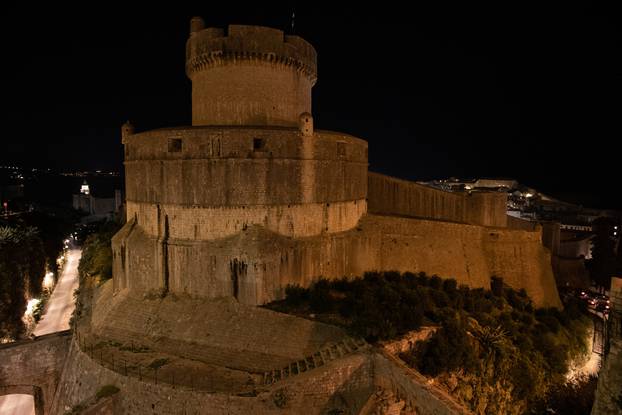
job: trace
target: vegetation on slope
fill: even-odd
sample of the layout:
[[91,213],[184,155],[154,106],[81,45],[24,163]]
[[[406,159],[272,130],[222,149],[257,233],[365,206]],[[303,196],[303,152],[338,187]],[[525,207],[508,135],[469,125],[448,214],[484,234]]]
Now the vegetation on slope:
[[112,278],[112,258],[111,239],[121,226],[118,222],[112,221],[107,221],[101,223],[94,233],[87,236],[83,245],[82,255],[78,269],[81,277],[92,277],[100,283]]
[[[44,300],[49,294],[42,286],[47,264],[47,269],[55,274],[57,273],[57,259],[63,251],[63,239],[71,232],[74,216],[69,212],[59,209],[49,213],[37,212],[25,212],[19,215],[6,218],[0,218],[0,340],[8,341],[17,339],[25,334],[26,328],[22,318],[26,310],[28,299],[38,298]],[[33,313],[36,322],[40,316],[44,303],[41,301]]]
[[10,226],[0,227],[0,339],[14,340],[20,337],[25,331],[25,327],[22,318],[26,310],[27,302],[27,297],[38,296],[41,292],[42,281],[45,274],[45,256],[42,241],[35,227]]
[[458,286],[455,280],[420,274],[388,272],[384,273],[368,273],[362,278],[351,280],[319,281],[310,288],[287,287],[285,300],[271,305],[272,309],[299,314],[317,314],[318,319],[347,327],[355,334],[366,337],[370,341],[393,339],[424,324],[435,324],[441,327],[429,341],[401,358],[425,374],[437,378],[477,413],[522,413],[541,406],[552,398],[553,394],[562,390],[570,362],[587,352],[586,338],[589,320],[583,312],[581,302],[567,304],[564,311],[553,308],[535,310],[524,290],[517,291],[504,286],[501,279],[492,279],[491,290],[471,289],[463,285]]

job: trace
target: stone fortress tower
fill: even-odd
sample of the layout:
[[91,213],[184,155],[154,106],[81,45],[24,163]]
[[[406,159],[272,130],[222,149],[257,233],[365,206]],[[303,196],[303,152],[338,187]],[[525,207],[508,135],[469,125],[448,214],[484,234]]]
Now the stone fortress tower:
[[202,19],[194,17],[186,47],[186,73],[192,81],[192,127],[164,129],[135,134],[130,124],[123,127],[126,175],[128,224],[115,239],[115,289],[157,290],[179,292],[206,297],[233,296],[243,303],[256,304],[277,297],[281,283],[262,280],[264,273],[274,273],[261,258],[260,250],[268,248],[264,241],[241,237],[256,227],[276,238],[310,238],[352,230],[366,210],[367,176],[367,142],[342,134],[314,131],[311,110],[311,89],[317,78],[316,53],[313,47],[300,37],[285,35],[279,30],[261,27],[231,25],[227,30],[205,27]]
[[[459,404],[408,371],[400,363],[336,326],[255,306],[282,298],[289,283],[307,286],[319,278],[357,277],[371,270],[423,272],[457,280],[472,287],[490,287],[491,276],[499,276],[513,288],[525,288],[537,306],[560,306],[548,250],[542,246],[542,228],[507,221],[505,193],[450,193],[368,171],[367,142],[345,134],[314,129],[311,108],[311,89],[317,77],[315,49],[304,40],[270,28],[232,25],[225,30],[205,27],[201,19],[193,18],[187,46],[186,72],[192,81],[193,126],[137,132],[129,122],[121,128],[125,155],[127,224],[112,238],[113,280],[100,284],[89,277],[81,283],[71,337],[68,332],[3,351],[16,370],[0,375],[0,388],[35,394],[38,413],[63,414],[85,407],[89,413],[168,414],[174,413],[245,414],[410,413],[465,414]],[[100,400],[100,394],[114,384],[118,393]]]
[[559,305],[550,265],[550,256],[541,243],[541,230],[508,230],[504,195],[496,193],[457,194],[444,192],[409,182],[368,172],[368,149],[366,141],[341,133],[315,130],[311,113],[311,90],[317,79],[316,51],[307,41],[275,29],[253,26],[231,25],[226,29],[206,28],[202,18],[192,18],[186,49],[186,72],[192,83],[192,126],[161,129],[137,133],[129,123],[122,127],[126,172],[127,224],[113,239],[114,292],[186,294],[198,298],[233,297],[243,304],[258,305],[283,297],[287,284],[307,286],[319,277],[334,278],[359,276],[369,270],[391,270],[434,273],[473,286],[489,287],[491,275],[500,275],[515,288],[525,288],[538,304]]

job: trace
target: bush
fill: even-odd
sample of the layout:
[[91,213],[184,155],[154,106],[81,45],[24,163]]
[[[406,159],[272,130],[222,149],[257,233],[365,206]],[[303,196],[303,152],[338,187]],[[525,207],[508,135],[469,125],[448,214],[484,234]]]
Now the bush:
[[499,382],[512,390],[513,397],[519,406],[531,411],[538,399],[545,399],[547,391],[555,389],[564,381],[570,360],[587,350],[585,339],[590,320],[584,316],[582,305],[570,303],[564,311],[552,308],[534,310],[531,301],[525,291],[502,287],[502,280],[497,278],[495,292],[481,288],[472,289],[453,280],[443,280],[436,276],[430,278],[425,275],[369,272],[362,278],[350,280],[343,279],[334,281],[320,280],[307,290],[299,287],[287,287],[287,304],[303,308],[309,306],[318,313],[338,312],[343,319],[338,321],[355,333],[371,341],[391,339],[425,324],[436,323],[442,327],[427,343],[419,345],[416,351],[404,357],[406,361],[426,374],[433,376],[460,369],[471,372],[480,379],[481,387],[487,388]]
[[422,345],[417,360],[419,369],[422,373],[433,376],[436,376],[444,372],[449,372],[461,368],[467,371],[473,370],[476,366],[477,359],[476,352],[464,326],[460,323],[458,319],[448,319],[441,329],[436,332],[428,342]]
[[309,297],[309,290],[301,287],[298,285],[288,285],[285,290],[286,299],[285,297],[286,302],[292,305],[298,304],[302,302],[308,301]]
[[433,275],[430,280],[429,283],[430,288],[434,289],[435,290],[439,290],[442,288],[443,282],[441,278],[436,275]]
[[112,221],[108,221],[100,224],[98,229],[95,233],[88,236],[83,246],[83,250],[78,269],[81,277],[97,277],[101,281],[109,280],[112,276],[112,257],[111,240],[120,228],[121,224]]
[[491,291],[494,296],[498,297],[502,297],[504,293],[504,290],[503,279],[498,277],[493,276],[492,278],[491,276]]
[[447,279],[443,281],[443,291],[444,291],[448,294],[454,294],[457,290],[458,285],[456,280],[454,279]]
[[310,291],[310,303],[311,309],[315,312],[320,313],[332,311],[334,304],[332,299],[330,295],[330,288],[328,280],[324,279],[320,279],[313,285]]

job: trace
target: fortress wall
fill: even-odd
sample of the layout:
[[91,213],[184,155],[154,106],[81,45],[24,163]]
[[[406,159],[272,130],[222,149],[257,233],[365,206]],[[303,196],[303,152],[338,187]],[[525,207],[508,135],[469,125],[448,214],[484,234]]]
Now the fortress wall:
[[168,218],[169,236],[176,239],[209,240],[227,237],[242,231],[252,225],[261,225],[272,232],[291,237],[304,237],[316,235],[325,232],[332,233],[341,232],[354,228],[367,209],[364,199],[346,202],[285,205],[274,206],[264,205],[241,207],[220,207],[208,208],[177,205],[155,205],[148,203],[127,202],[127,217],[136,217],[141,228],[151,236],[163,235],[165,218]]
[[506,195],[502,193],[486,193],[476,192],[469,194],[447,192],[411,182],[375,173],[368,172],[368,208],[370,213],[386,215],[395,215],[435,219],[488,226],[507,227],[506,210]]
[[503,192],[472,192],[474,193],[460,195],[466,199],[466,223],[475,224],[486,226],[503,227],[507,227],[507,193]]
[[139,291],[146,292],[157,290],[163,287],[162,256],[162,244],[157,239],[148,237],[140,227],[131,218],[124,226],[112,239],[113,265],[113,280],[116,291],[128,288]]
[[[168,270],[168,283],[171,291],[202,297],[233,296],[245,304],[260,304],[282,298],[287,284],[307,286],[321,276],[328,278],[355,277],[372,270],[424,272],[447,278],[455,278],[459,283],[475,287],[489,288],[492,275],[502,277],[506,283],[516,289],[524,288],[537,306],[560,306],[551,266],[550,252],[541,245],[541,233],[426,220],[370,215],[363,218],[355,229],[337,234],[324,234],[314,237],[292,239],[268,231],[257,225],[230,237],[208,241],[193,241],[170,239],[167,244]],[[136,232],[130,236],[133,245],[144,247],[140,262],[131,262],[120,278],[124,283],[120,284],[115,281],[115,289],[130,288],[158,287],[164,277],[154,256],[147,253],[157,251],[160,242],[142,232]],[[119,257],[119,240],[113,246],[115,258]]]
[[[202,126],[200,127],[188,127],[166,128],[129,134],[124,142],[126,151],[125,161],[148,160],[176,160],[238,158],[263,158],[288,159],[345,160],[367,163],[367,142],[347,134],[316,129],[312,137],[302,136],[297,128],[272,127],[268,128],[254,127],[216,127]],[[181,139],[181,149],[177,151],[169,151],[169,139]],[[264,140],[262,148],[255,150],[254,144],[255,137]],[[311,141],[312,153],[308,154],[305,147]]]
[[253,397],[244,397],[219,393],[209,393],[161,383],[156,384],[149,381],[140,381],[136,378],[124,376],[102,366],[79,350],[74,341],[67,359],[67,364],[50,414],[63,414],[73,407],[92,398],[103,385],[114,385],[119,388],[113,406],[119,413],[136,414],[171,414],[175,413],[194,414],[275,414],[324,414],[352,408],[360,408],[373,391],[373,364],[368,355],[356,354],[333,361],[321,367],[278,383],[272,387],[258,388],[258,395]]
[[[351,354],[299,375],[293,376],[268,387],[258,387],[256,396],[243,397],[221,393],[209,393],[159,382],[141,381],[134,377],[124,376],[101,365],[80,350],[73,341],[56,397],[50,414],[64,414],[73,407],[91,399],[103,385],[114,385],[120,389],[108,407],[119,413],[144,414],[161,414],[180,413],[189,414],[222,413],[243,415],[248,414],[297,414],[358,413],[366,410],[382,408],[386,402],[400,408],[399,401],[406,403],[410,409],[438,414],[459,414],[467,412],[449,397],[443,395],[425,383],[425,379],[405,372],[403,368],[379,354],[366,352]],[[384,396],[390,396],[394,401],[382,401]]]
[[[311,280],[321,275],[330,278],[361,276],[364,271],[376,270],[385,271],[390,270],[420,272],[439,275],[444,278],[455,278],[459,283],[475,287],[490,288],[490,277],[501,276],[507,284],[517,289],[525,288],[537,306],[559,306],[560,302],[551,268],[550,253],[540,244],[540,232],[529,232],[434,221],[369,215],[362,220],[357,228],[342,235],[326,236],[319,246],[300,241],[299,245],[279,248],[280,258],[270,258],[269,252],[265,252],[267,271],[262,279],[266,285],[275,280],[274,275],[278,269],[278,284],[284,287],[288,284],[308,285]],[[271,287],[263,286],[263,295],[269,296],[264,301],[278,298],[278,286]]]
[[215,66],[206,71],[201,71],[192,75],[192,125],[259,125],[296,126],[300,113],[311,112],[311,89],[314,82],[294,67],[257,59],[249,58],[243,61],[223,62],[222,66]]
[[[129,344],[133,341],[151,349],[231,369],[260,373],[282,367],[311,355],[331,343],[337,343],[347,334],[340,328],[257,307],[240,304],[231,297],[208,300],[180,295],[162,297],[156,296],[135,296],[126,290],[114,295],[110,283],[100,289],[95,303],[91,326],[95,333],[124,344]],[[147,326],[149,336],[144,336]]]
[[[326,132],[317,134],[312,137],[303,137],[289,129],[200,129],[163,130],[131,135],[126,141],[126,191],[127,201],[208,206],[234,206],[292,204],[315,202],[324,203],[365,199],[367,194],[367,145],[363,141],[347,136]],[[180,140],[180,151],[169,151],[172,140]],[[261,140],[261,148],[255,149],[255,140]]]
[[282,31],[270,28],[238,25],[230,25],[226,34],[223,30],[211,28],[200,30],[193,30],[186,44],[186,73],[192,81],[192,99],[193,125],[271,125],[296,126],[299,114],[311,111],[311,89],[317,78],[316,53],[311,44],[296,36],[285,36]]
[[49,413],[62,371],[66,355],[69,349],[71,334],[68,330],[37,337],[35,340],[24,340],[11,343],[0,344],[0,395],[11,394],[32,394],[35,402],[35,409],[37,414]]
[[429,274],[436,274],[444,278],[455,278],[459,284],[466,284],[472,287],[490,288],[490,277],[495,276],[502,277],[507,284],[516,289],[524,288],[537,306],[559,306],[560,303],[551,267],[550,253],[541,245],[541,232],[530,232],[435,221],[370,215],[364,229],[377,234],[374,240],[380,240],[380,270],[423,271]]
[[530,231],[536,231],[539,227],[541,230],[541,226],[536,222],[531,221],[518,218],[507,215],[507,224],[508,228],[513,229],[523,230]]

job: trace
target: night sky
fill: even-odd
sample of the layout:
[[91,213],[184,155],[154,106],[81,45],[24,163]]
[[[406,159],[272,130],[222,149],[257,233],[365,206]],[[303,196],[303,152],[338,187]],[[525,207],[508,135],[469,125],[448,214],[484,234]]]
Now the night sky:
[[225,27],[229,23],[265,25],[291,31],[291,12],[295,9],[295,32],[313,44],[318,52],[318,80],[313,93],[313,112],[316,128],[343,131],[369,141],[370,170],[414,180],[454,177],[511,177],[551,195],[592,207],[622,208],[620,158],[622,99],[622,27],[618,11],[594,6],[532,7],[449,6],[432,9],[375,2],[373,6],[307,6],[300,2],[286,2],[281,6],[246,8],[234,1],[228,9],[215,9],[212,2],[203,2],[177,10],[147,8],[143,15],[121,7],[105,9],[106,3],[84,3],[83,10],[55,8],[5,8],[0,18],[3,63],[2,96],[3,106],[0,163],[68,169],[122,169],[121,124],[129,118],[139,131],[160,127],[191,124],[190,83],[184,72],[184,50],[191,16],[200,14],[209,26]]

